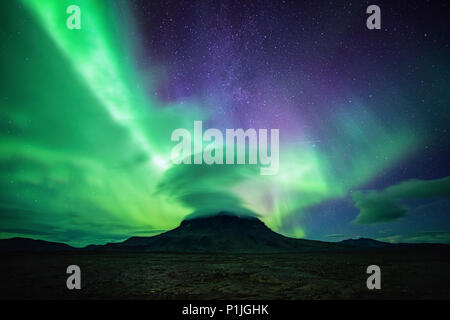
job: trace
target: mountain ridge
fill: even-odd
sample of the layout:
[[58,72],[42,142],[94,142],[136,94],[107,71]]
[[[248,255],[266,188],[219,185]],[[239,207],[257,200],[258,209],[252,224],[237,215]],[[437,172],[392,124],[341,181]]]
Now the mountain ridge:
[[21,237],[14,237],[7,239],[0,239],[0,252],[16,252],[20,251],[31,252],[56,251],[71,251],[78,249],[67,244],[59,242],[54,242],[36,239],[27,238]]
[[120,243],[111,243],[95,249],[110,250],[122,250],[188,252],[284,252],[321,250],[328,249],[329,243],[311,240],[288,238],[269,229],[262,221],[255,217],[247,216],[238,216],[221,213],[217,215],[183,220],[177,228],[171,230],[152,237],[132,237]]
[[394,248],[417,246],[447,246],[443,244],[393,244],[368,238],[348,239],[337,242],[329,242],[291,238],[284,236],[271,230],[258,217],[236,215],[225,212],[220,212],[215,215],[191,218],[183,220],[178,227],[154,236],[147,237],[133,236],[121,242],[109,243],[102,245],[91,245],[81,248],[76,248],[63,243],[17,237],[8,239],[0,239],[0,252],[30,251],[34,252],[51,251],[132,251],[155,252],[175,252],[198,253],[204,252],[231,253],[260,253],[315,252],[339,251]]

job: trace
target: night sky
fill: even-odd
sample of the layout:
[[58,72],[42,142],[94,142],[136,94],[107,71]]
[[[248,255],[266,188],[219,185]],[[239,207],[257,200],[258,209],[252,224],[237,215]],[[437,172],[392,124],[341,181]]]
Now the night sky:
[[[16,0],[0,2],[0,57],[0,238],[16,236],[65,242],[76,246],[122,240],[135,235],[150,236],[175,227],[188,215],[228,211],[259,216],[271,229],[288,236],[337,242],[346,238],[367,237],[390,242],[450,242],[450,47],[450,4],[444,1],[222,1],[170,1]],[[205,128],[280,129],[280,170],[275,176],[261,176],[255,165],[173,165],[170,159],[172,130],[179,128],[192,130],[193,120],[202,120]],[[81,7],[81,30],[69,30],[66,26],[66,7],[72,3]],[[368,30],[366,9],[371,3],[381,7],[381,30]]]

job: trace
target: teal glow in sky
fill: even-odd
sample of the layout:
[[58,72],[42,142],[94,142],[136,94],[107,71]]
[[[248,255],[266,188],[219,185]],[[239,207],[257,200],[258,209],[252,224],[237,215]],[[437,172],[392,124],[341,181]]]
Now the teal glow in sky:
[[[64,242],[77,246],[121,240],[134,235],[153,235],[175,227],[192,212],[200,214],[224,210],[259,216],[270,228],[289,236],[328,240],[360,236],[368,236],[389,241],[450,241],[448,162],[441,150],[448,150],[449,65],[440,55],[440,39],[420,47],[421,57],[429,56],[425,62],[409,52],[388,52],[383,60],[360,57],[360,64],[335,56],[339,43],[349,41],[350,29],[335,33],[325,47],[302,34],[277,35],[287,21],[276,20],[271,34],[257,23],[260,16],[242,14],[243,27],[236,33],[230,31],[232,9],[217,9],[218,20],[208,19],[216,9],[194,5],[198,11],[205,10],[204,17],[190,20],[178,15],[180,8],[166,7],[166,13],[152,11],[143,19],[146,10],[134,1],[82,1],[23,0],[16,3],[2,3],[0,114],[0,207],[0,237],[22,236]],[[280,167],[277,176],[261,176],[256,165],[173,165],[170,160],[172,131],[178,128],[192,128],[193,120],[202,120],[208,127],[229,128],[280,128]],[[276,46],[261,51],[252,51],[252,47],[278,38],[279,43],[295,44],[295,40],[312,51],[319,50],[327,58],[319,62],[317,56],[280,54]],[[66,7],[71,4],[80,5],[82,15],[82,29],[69,31],[66,26]],[[375,44],[367,51],[377,56],[384,50]],[[170,25],[177,18],[186,35]],[[354,67],[345,74],[337,69],[346,64]],[[408,70],[414,73],[407,82],[397,75],[406,75]],[[387,42],[401,41],[386,33]],[[211,38],[211,24],[220,31]],[[203,35],[197,42],[190,38],[194,33]],[[381,43],[383,38],[374,37],[371,41]],[[428,86],[423,91],[415,86]]]

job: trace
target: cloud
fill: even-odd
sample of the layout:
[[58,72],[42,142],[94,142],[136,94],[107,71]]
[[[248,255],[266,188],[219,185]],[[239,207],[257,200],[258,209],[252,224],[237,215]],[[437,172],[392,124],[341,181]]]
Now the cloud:
[[450,197],[450,177],[440,178],[442,179],[428,180],[409,180],[389,187],[381,191],[374,190],[366,191],[361,191],[353,193],[352,198],[355,206],[359,209],[359,213],[354,222],[361,224],[369,224],[393,221],[401,218],[405,216],[410,212],[408,208],[401,203],[404,201],[414,199],[433,199],[446,197]]
[[345,238],[349,238],[350,236],[346,234],[331,234],[326,236],[327,238],[340,239]]
[[375,194],[359,194],[353,196],[353,200],[356,206],[360,211],[354,222],[362,224],[367,224],[391,221],[401,218],[407,215],[408,209],[397,204],[395,200],[385,199],[383,195]]
[[171,167],[165,174],[158,184],[156,194],[163,194],[193,210],[193,214],[197,216],[209,214],[222,211],[229,211],[238,214],[256,216],[256,214],[245,208],[241,198],[230,191],[233,186],[249,177],[258,173],[258,167],[247,165],[235,165],[231,166],[227,165],[212,166],[204,164],[198,165],[191,165],[181,164]]
[[376,239],[382,241],[393,243],[445,243],[450,244],[450,232],[442,231],[432,231],[430,232],[419,232],[415,233],[407,234],[394,235]]

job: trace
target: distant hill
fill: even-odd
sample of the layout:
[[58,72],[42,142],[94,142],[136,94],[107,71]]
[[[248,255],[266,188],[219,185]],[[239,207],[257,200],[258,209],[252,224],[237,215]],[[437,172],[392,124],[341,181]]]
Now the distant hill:
[[378,248],[391,247],[396,245],[394,244],[383,242],[368,238],[360,238],[358,239],[348,239],[340,241],[339,243],[349,246],[351,246],[361,248]]
[[65,251],[72,250],[76,249],[64,243],[50,242],[41,240],[37,240],[26,238],[15,237],[10,239],[0,239],[0,252],[4,252],[25,251],[29,252],[56,251]]
[[272,231],[259,219],[252,217],[239,217],[224,212],[213,216],[185,220],[176,228],[167,232],[151,237],[133,237],[121,243],[112,243],[102,246],[90,246],[86,249],[97,250],[120,250],[174,252],[252,252],[256,253],[269,252],[292,252],[325,251],[346,248],[339,244],[308,240],[289,238]]
[[404,249],[418,249],[422,248],[431,249],[436,249],[443,248],[450,249],[450,244],[430,243],[389,243],[376,240],[368,238],[360,238],[358,239],[349,239],[340,241],[339,243],[347,246],[362,249],[375,249],[379,248],[388,249],[386,248],[397,249],[401,248]]

